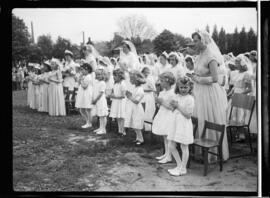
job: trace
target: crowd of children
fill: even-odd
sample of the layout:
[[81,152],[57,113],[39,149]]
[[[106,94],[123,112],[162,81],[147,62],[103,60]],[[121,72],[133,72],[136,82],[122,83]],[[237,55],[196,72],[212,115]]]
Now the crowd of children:
[[[171,175],[183,175],[187,173],[186,166],[189,156],[188,145],[193,143],[193,130],[191,118],[195,106],[193,92],[193,80],[189,77],[194,74],[194,65],[197,57],[177,52],[168,53],[164,52],[158,57],[153,54],[144,54],[138,57],[139,66],[135,69],[128,70],[124,67],[120,60],[116,58],[100,57],[88,58],[75,64],[72,76],[78,90],[76,97],[75,107],[78,109],[86,124],[80,127],[85,128],[92,128],[92,116],[98,116],[99,120],[99,127],[92,132],[99,134],[106,134],[107,117],[114,118],[117,122],[119,135],[125,136],[127,127],[133,129],[136,134],[135,144],[140,145],[144,143],[142,129],[150,130],[157,135],[163,136],[165,152],[163,155],[156,157],[159,163],[166,163],[171,161],[173,157],[176,161],[176,168],[168,170]],[[47,112],[51,116],[66,116],[65,101],[65,92],[63,88],[63,82],[64,68],[60,61],[53,59],[52,60],[43,62],[42,66],[36,65],[29,66],[28,77],[27,103],[31,109],[35,109],[41,112]],[[256,51],[252,51],[247,54],[242,54],[234,57],[232,53],[224,55],[224,61],[227,71],[225,80],[219,83],[226,91],[229,100],[234,93],[250,94],[255,95],[256,79]],[[239,111],[234,113],[235,119],[244,119],[243,112]],[[182,152],[181,159],[176,148],[176,143],[180,143]],[[152,127],[143,121],[153,122]],[[72,52],[68,51],[65,53],[72,56]],[[158,109],[157,114],[153,117],[157,107]],[[90,46],[84,50],[88,49],[92,50]],[[86,60],[91,58],[91,62]]]

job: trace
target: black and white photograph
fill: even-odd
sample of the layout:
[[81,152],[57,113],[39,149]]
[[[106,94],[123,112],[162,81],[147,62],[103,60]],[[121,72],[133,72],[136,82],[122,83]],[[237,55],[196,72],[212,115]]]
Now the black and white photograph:
[[192,192],[231,192],[258,193],[260,184],[261,132],[259,125],[261,117],[257,95],[261,93],[258,42],[258,7],[242,7],[142,7],[78,8],[13,8],[11,14],[11,45],[12,51],[10,70],[12,74],[12,185],[14,192]]

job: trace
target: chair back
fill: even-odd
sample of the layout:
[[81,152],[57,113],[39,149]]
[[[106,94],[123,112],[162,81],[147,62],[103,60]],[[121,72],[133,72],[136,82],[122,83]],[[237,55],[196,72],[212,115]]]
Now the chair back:
[[248,122],[248,126],[250,123],[252,115],[255,105],[255,96],[246,95],[246,94],[235,93],[234,95],[233,93],[232,99],[230,112],[229,119],[230,121],[231,117],[232,111],[234,107],[239,108],[240,108],[251,111],[250,112],[250,116]]
[[224,124],[222,125],[207,121],[206,119],[205,121],[202,135],[202,138],[206,138],[205,137],[207,129],[209,129],[219,133],[221,133],[219,139],[219,145],[221,145],[223,140],[225,130],[225,126]]
[[196,133],[198,126],[198,118],[191,116],[191,118],[193,126],[193,137],[195,138]]

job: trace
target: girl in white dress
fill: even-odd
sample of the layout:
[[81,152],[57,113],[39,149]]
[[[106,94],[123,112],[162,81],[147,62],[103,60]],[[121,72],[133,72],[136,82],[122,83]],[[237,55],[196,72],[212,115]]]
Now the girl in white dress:
[[48,90],[49,84],[48,77],[50,74],[51,70],[50,66],[48,62],[45,62],[44,65],[44,72],[42,78],[39,80],[43,83],[41,88],[42,90],[42,98],[41,102],[42,104],[41,111],[44,112],[48,112],[48,107],[49,109],[48,104],[49,106],[48,97]]
[[101,68],[100,68],[96,70],[95,74],[96,80],[93,90],[93,103],[96,115],[99,117],[99,128],[93,131],[96,132],[98,134],[106,134],[106,128],[108,111],[107,102],[105,94],[106,86],[106,81],[108,80],[108,76],[105,70]]
[[84,128],[88,128],[92,127],[92,121],[91,110],[93,106],[92,102],[93,96],[93,89],[94,79],[91,65],[87,63],[85,63],[81,66],[82,68],[82,70],[81,71],[83,75],[81,79],[79,81],[80,85],[78,90],[77,99],[76,97],[75,107],[78,108],[83,118],[84,118],[86,122],[87,123],[81,127]]
[[[156,90],[154,79],[152,75],[150,74],[151,72],[149,68],[148,67],[144,67],[142,70],[142,72],[146,80],[146,82],[147,83],[143,84],[144,92],[144,97],[142,102],[145,104],[145,110],[144,108],[145,113],[144,120],[150,122],[152,122],[154,114],[156,109],[155,105],[155,101],[154,94]],[[147,123],[146,124],[145,122],[144,127],[146,131],[151,131],[151,125]]]
[[126,102],[126,95],[125,97],[126,90],[125,81],[124,83],[125,76],[124,71],[120,69],[117,69],[113,71],[114,83],[115,81],[113,88],[112,93],[110,96],[111,100],[112,100],[110,112],[110,116],[111,118],[115,118],[117,119],[118,127],[118,133],[123,136],[127,135],[124,129],[125,108]]
[[[172,175],[176,176],[183,175],[187,173],[186,167],[189,156],[189,150],[188,145],[193,143],[194,139],[193,134],[193,127],[191,117],[193,113],[194,107],[194,99],[192,95],[191,96],[193,84],[190,78],[184,77],[177,80],[175,91],[176,94],[175,99],[171,103],[172,107],[175,109],[173,113],[174,115],[174,130],[169,133],[167,137],[169,142],[169,150],[173,157],[175,158],[177,166],[173,169],[169,169],[168,172]],[[177,143],[180,143],[181,148],[182,152],[182,160],[180,157],[177,149],[176,148]]]
[[143,107],[141,103],[144,96],[143,86],[141,85],[145,83],[145,80],[143,76],[139,71],[135,70],[130,73],[130,80],[131,84],[135,85],[135,86],[131,93],[130,91],[126,91],[127,100],[126,105],[126,113],[124,126],[127,128],[131,128],[135,130],[136,135],[136,139],[135,141],[136,145],[141,145],[144,141],[141,130],[143,129],[144,121],[144,112]]
[[66,114],[65,104],[63,88],[63,84],[62,74],[60,68],[60,61],[56,59],[52,59],[50,63],[51,65],[52,71],[49,75],[48,77],[48,81],[50,82],[48,89],[48,99],[49,105],[48,112],[50,116],[65,116]]
[[159,163],[166,163],[171,161],[171,155],[168,148],[168,142],[167,137],[168,133],[171,133],[174,129],[173,127],[174,125],[173,117],[174,119],[173,110],[173,109],[171,105],[171,102],[175,96],[174,89],[172,88],[175,83],[175,78],[172,72],[163,72],[159,77],[160,82],[162,90],[159,94],[159,97],[155,96],[155,100],[158,105],[160,106],[158,112],[153,121],[152,130],[154,134],[163,136],[164,142],[165,153],[161,156],[155,158],[159,160]]

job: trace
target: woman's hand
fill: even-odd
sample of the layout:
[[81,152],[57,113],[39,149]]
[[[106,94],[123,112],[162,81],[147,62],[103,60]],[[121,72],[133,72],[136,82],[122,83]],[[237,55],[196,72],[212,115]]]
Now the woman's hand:
[[177,108],[178,104],[178,102],[174,100],[173,99],[170,103],[170,104],[175,110]]

